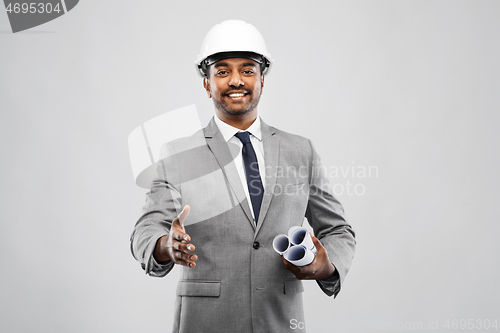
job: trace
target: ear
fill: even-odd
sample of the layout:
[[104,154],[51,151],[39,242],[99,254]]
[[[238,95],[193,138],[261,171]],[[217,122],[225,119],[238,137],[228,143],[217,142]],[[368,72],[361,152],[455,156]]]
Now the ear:
[[208,97],[208,98],[212,98],[212,93],[210,91],[210,83],[207,78],[204,78],[203,81],[203,86],[205,89],[207,93]]
[[262,73],[261,78],[261,89],[263,89],[264,85],[264,79],[265,77]]
[[211,98],[210,84],[208,79],[206,78],[204,78],[203,81],[203,85],[207,93],[209,99],[210,98]]

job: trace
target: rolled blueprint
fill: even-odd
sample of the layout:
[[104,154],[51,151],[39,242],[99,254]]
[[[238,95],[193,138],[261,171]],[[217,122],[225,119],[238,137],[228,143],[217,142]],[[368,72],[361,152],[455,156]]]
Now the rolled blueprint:
[[288,237],[291,238],[293,233],[297,230],[300,229],[302,229],[302,227],[298,226],[294,226],[290,227],[290,228],[288,232]]
[[314,260],[315,256],[315,254],[311,251],[300,245],[293,245],[284,255],[285,259],[296,266],[304,266],[309,264]]
[[275,251],[281,255],[285,253],[290,248],[291,244],[289,239],[287,235],[281,234],[275,237],[273,241],[273,247]]
[[303,228],[297,228],[292,231],[291,236],[289,236],[290,240],[290,242],[294,245],[301,245],[315,254],[317,253],[317,251],[314,244],[310,234],[308,230],[307,229],[302,227]]
[[304,266],[309,264],[313,261],[317,251],[312,240],[311,236],[306,228],[294,226],[288,230],[288,235],[280,234],[275,237],[273,241],[273,248],[278,254],[283,255],[286,260],[297,266]]

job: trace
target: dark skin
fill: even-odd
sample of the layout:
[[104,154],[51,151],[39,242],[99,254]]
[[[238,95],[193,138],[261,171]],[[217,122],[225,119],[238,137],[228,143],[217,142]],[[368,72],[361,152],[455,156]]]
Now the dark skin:
[[[209,98],[213,99],[217,117],[226,123],[238,129],[245,130],[257,119],[257,108],[264,84],[264,76],[261,72],[259,63],[245,58],[231,58],[221,60],[210,66],[208,78],[203,79],[203,85]],[[185,231],[183,224],[189,213],[191,207],[185,206],[182,212],[173,221],[169,234],[158,239],[153,254],[156,262],[166,262],[170,260],[177,264],[188,267],[196,267],[197,255],[191,253],[196,248],[191,243],[191,238]],[[333,276],[335,268],[329,259],[326,250],[316,237],[311,236],[318,252],[311,264],[300,267],[293,265],[282,257],[285,268],[292,272],[300,280],[325,280]]]
[[292,272],[299,280],[325,280],[333,276],[335,272],[335,267],[330,261],[326,250],[323,246],[318,239],[311,234],[311,237],[315,246],[317,250],[317,253],[312,263],[308,265],[304,266],[295,266],[285,259],[283,255],[280,256],[285,266],[285,268]]
[[197,255],[191,253],[188,251],[194,251],[195,248],[193,244],[189,243],[191,241],[191,237],[185,232],[184,226],[184,222],[189,214],[190,208],[187,204],[183,210],[173,221],[169,234],[161,237],[157,241],[153,254],[156,261],[162,263],[166,262],[170,260],[177,264],[188,267],[195,267],[196,265],[195,261],[198,259]]
[[219,119],[232,126],[245,131],[255,120],[258,114],[257,107],[262,91],[264,84],[264,76],[260,71],[260,65],[255,61],[244,58],[231,58],[219,61],[212,65],[209,70],[209,76],[203,80],[203,85],[207,93],[208,97],[213,99],[216,114]]

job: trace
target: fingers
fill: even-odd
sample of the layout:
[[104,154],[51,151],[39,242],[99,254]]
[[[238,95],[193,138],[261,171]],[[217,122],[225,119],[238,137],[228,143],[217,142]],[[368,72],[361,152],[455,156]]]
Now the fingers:
[[181,242],[190,242],[191,238],[190,237],[187,233],[185,233],[183,228],[177,227],[172,226],[170,233],[172,235],[172,239]]
[[193,251],[195,248],[196,247],[192,244],[186,242],[182,242],[176,241],[178,242],[173,242],[173,248],[178,251],[184,252]]
[[317,253],[313,260],[310,264],[303,266],[298,267],[285,260],[283,256],[281,256],[283,262],[286,269],[287,269],[295,275],[297,279],[302,280],[325,280],[333,276],[336,269],[329,259],[328,254],[326,250],[319,240],[311,234],[313,242],[317,249]]
[[190,211],[190,207],[187,204],[172,223],[172,227],[170,232],[171,238],[171,256],[175,264],[177,264],[189,267],[195,267],[196,265],[195,261],[198,259],[197,255],[187,252],[195,250],[195,246],[189,243],[191,239],[189,235],[185,231],[184,226],[184,222],[188,216]]
[[314,259],[310,264],[303,266],[296,266],[285,259],[283,255],[281,255],[281,258],[284,264],[285,268],[291,272],[295,275],[297,279],[302,280],[315,279],[314,277],[317,271],[316,262],[316,256]]
[[182,241],[172,240],[171,247],[169,251],[171,260],[176,264],[177,264],[189,267],[195,267],[196,265],[195,261],[198,259],[197,255],[187,252],[195,250],[195,245]]
[[288,269],[287,266],[289,263],[284,257],[283,255],[279,256],[281,257],[282,261],[287,269]]
[[197,255],[178,251],[177,250],[174,254],[174,263],[188,267],[195,267],[196,265],[195,261],[198,259]]
[[291,263],[285,259],[283,255],[281,255],[282,262],[283,262],[286,269],[287,269],[296,275],[300,273],[302,270],[302,268],[298,266],[296,266]]

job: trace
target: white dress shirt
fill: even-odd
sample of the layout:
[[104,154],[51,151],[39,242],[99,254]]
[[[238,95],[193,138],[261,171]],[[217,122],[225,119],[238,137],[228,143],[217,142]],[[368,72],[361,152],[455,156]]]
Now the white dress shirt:
[[[216,116],[214,116],[215,122],[226,142],[237,144],[240,148],[238,156],[236,156],[234,162],[242,183],[247,200],[249,204],[252,215],[255,218],[251,201],[248,189],[243,160],[242,151],[243,144],[235,135],[237,132],[245,132],[224,122]],[[262,134],[260,117],[257,117],[253,124],[249,128],[244,131],[250,132],[250,140],[256,154],[260,175],[262,182],[263,188],[265,188],[265,172],[264,149],[262,141]]]

